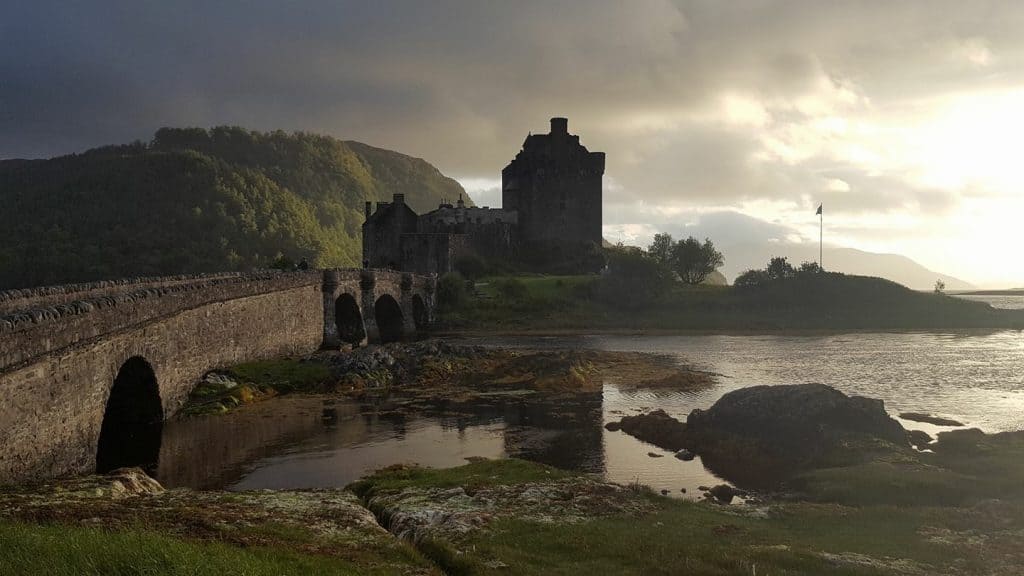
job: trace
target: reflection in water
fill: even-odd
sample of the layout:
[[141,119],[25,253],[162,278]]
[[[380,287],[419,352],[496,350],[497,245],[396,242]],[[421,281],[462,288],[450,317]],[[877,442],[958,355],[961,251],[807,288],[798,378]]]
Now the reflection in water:
[[[584,347],[610,350],[655,352],[676,355],[702,369],[721,374],[715,387],[697,392],[605,386],[602,393],[557,399],[528,394],[486,394],[467,400],[392,397],[369,404],[312,396],[285,397],[249,406],[229,414],[168,423],[165,427],[157,477],[168,486],[241,489],[341,487],[374,469],[403,462],[439,467],[459,466],[469,457],[518,457],[579,471],[602,474],[610,481],[626,484],[637,481],[679,496],[698,497],[696,486],[720,483],[698,460],[685,462],[623,433],[604,431],[603,423],[659,407],[682,421],[693,408],[706,408],[724,393],[746,385],[813,382],[830,383],[846,392],[884,399],[890,412],[923,411],[952,417],[988,431],[1024,429],[1024,334],[1008,332],[943,334],[925,333],[667,336],[598,336],[544,339],[484,340],[487,345],[539,347]],[[942,431],[921,423],[903,422],[908,428]]]
[[[194,418],[169,423],[165,429],[158,479],[169,487],[252,489],[290,489],[342,487],[373,470],[395,464],[417,464],[434,467],[461,466],[469,457],[517,457],[583,472],[603,475],[608,480],[625,484],[638,481],[683,497],[698,497],[696,486],[720,482],[697,461],[686,462],[624,434],[605,431],[603,425],[649,399],[626,393],[607,385],[602,393],[555,398],[532,395],[494,395],[470,400],[428,399],[403,400],[392,398],[372,405],[320,396],[285,397],[245,407],[225,415]],[[682,411],[689,396],[669,393],[658,400],[658,405],[672,404]],[[649,452],[663,454],[663,458],[651,458]]]

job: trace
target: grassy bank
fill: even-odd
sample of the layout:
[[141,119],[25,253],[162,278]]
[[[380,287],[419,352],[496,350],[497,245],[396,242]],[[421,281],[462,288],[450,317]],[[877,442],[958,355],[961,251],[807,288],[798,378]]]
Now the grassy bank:
[[241,548],[218,542],[191,541],[150,531],[142,527],[125,530],[117,530],[59,525],[39,525],[0,522],[0,574],[45,574],[51,576],[105,576],[154,574],[173,576],[219,576],[223,575],[276,576],[283,574],[299,574],[340,576],[370,574],[389,574],[389,571],[366,571],[368,567],[336,558],[305,555],[297,550],[267,547]]
[[830,273],[786,279],[751,287],[673,285],[663,293],[640,302],[627,288],[609,294],[600,276],[543,276],[489,277],[476,282],[474,291],[458,304],[441,309],[439,327],[442,331],[660,330],[757,330],[816,329],[883,329],[1024,328],[1024,311],[995,310],[983,303],[967,301],[942,294],[916,292],[889,281],[877,278]]
[[[639,489],[604,491],[577,477],[568,477],[536,465],[516,461],[480,462],[449,470],[392,469],[381,472],[353,486],[380,517],[389,518],[409,531],[409,518],[447,516],[454,525],[422,523],[415,533],[422,551],[450,574],[486,574],[500,565],[504,573],[521,575],[660,574],[724,575],[729,574],[957,574],[1010,573],[1023,561],[1015,539],[1024,525],[1015,505],[959,507],[933,505],[909,507],[870,502],[857,505],[838,503],[778,502],[737,507],[673,500]],[[475,523],[476,514],[484,518],[481,529],[463,531],[458,527]],[[540,510],[531,503],[536,497],[553,494]]]

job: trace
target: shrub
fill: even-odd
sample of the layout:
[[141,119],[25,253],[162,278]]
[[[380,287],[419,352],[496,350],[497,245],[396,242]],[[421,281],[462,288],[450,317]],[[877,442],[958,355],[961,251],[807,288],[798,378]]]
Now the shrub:
[[769,279],[767,272],[764,270],[747,270],[739,275],[734,282],[734,286],[738,288],[746,288],[758,286],[766,283]]
[[468,292],[465,278],[460,274],[456,272],[452,272],[444,275],[439,279],[437,287],[437,297],[438,307],[442,310],[451,310],[457,308],[465,303],[468,298]]
[[603,300],[611,304],[628,308],[636,308],[649,305],[666,293],[673,283],[670,271],[665,267],[639,250],[626,248],[609,250],[608,257],[608,273],[601,279],[596,294]]
[[499,295],[505,300],[516,301],[524,299],[528,295],[528,290],[525,284],[517,278],[508,278],[495,281],[495,288]]

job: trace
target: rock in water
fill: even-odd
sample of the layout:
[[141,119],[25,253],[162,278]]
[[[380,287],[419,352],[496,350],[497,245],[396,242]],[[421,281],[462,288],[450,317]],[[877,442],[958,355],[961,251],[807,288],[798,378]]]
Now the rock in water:
[[686,446],[700,454],[704,463],[715,467],[752,472],[759,468],[767,474],[791,473],[801,468],[842,465],[861,461],[873,451],[908,447],[906,432],[901,425],[887,414],[881,400],[847,395],[821,383],[783,386],[756,386],[728,392],[709,409],[691,411],[686,424]]
[[916,448],[920,450],[924,449],[934,440],[931,436],[925,432],[920,430],[908,430],[907,435],[908,441]]
[[689,450],[685,449],[678,451],[675,455],[676,458],[685,461],[691,461],[695,459],[695,454]]
[[684,436],[687,425],[670,416],[662,410],[656,410],[650,413],[624,417],[617,423],[613,422],[606,425],[606,429],[613,431],[619,429],[643,441],[671,451],[677,451],[684,447]]

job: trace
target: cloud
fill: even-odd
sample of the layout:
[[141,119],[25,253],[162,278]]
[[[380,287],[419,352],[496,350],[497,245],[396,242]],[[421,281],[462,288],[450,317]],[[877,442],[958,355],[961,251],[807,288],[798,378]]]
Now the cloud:
[[[368,142],[425,158],[460,180],[496,179],[528,131],[546,131],[548,116],[566,116],[587,147],[608,153],[606,224],[638,230],[670,225],[669,215],[740,211],[805,232],[807,208],[824,201],[852,243],[879,242],[886,234],[874,224],[908,216],[928,238],[969,198],[1014,195],[1024,181],[1016,169],[1018,114],[1003,133],[1009,111],[1023,109],[1019,89],[1024,88],[1024,4],[1007,1],[910,0],[896,3],[827,2],[800,0],[725,2],[706,0],[570,0],[508,2],[387,0],[309,0],[298,4],[259,0],[239,5],[186,0],[170,3],[112,0],[89,3],[31,2],[9,8],[0,24],[0,158],[49,156],[114,142],[148,139],[158,126],[236,124],[258,129],[308,130]],[[486,187],[484,203],[495,204],[499,193]]]

